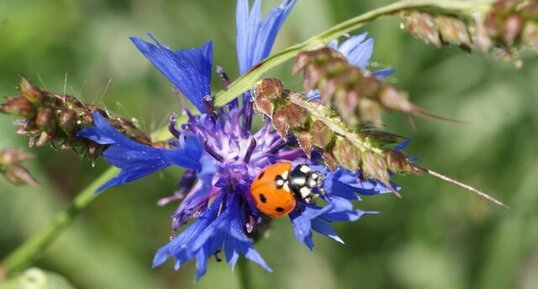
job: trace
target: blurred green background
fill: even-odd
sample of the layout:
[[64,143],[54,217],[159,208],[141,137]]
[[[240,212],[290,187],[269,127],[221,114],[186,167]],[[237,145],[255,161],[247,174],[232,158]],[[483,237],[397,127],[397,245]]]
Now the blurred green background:
[[[275,222],[269,238],[262,241],[256,246],[275,271],[269,274],[254,265],[250,266],[256,288],[401,288],[430,289],[483,288],[538,288],[538,61],[527,55],[523,68],[518,70],[510,63],[496,61],[481,55],[467,55],[454,48],[435,49],[400,30],[398,18],[389,18],[365,27],[376,40],[375,61],[382,67],[390,66],[399,70],[391,80],[410,92],[415,103],[435,113],[467,121],[464,125],[418,119],[418,129],[413,129],[404,115],[386,114],[386,129],[410,137],[414,140],[406,151],[421,158],[420,164],[480,188],[500,198],[512,207],[508,210],[501,209],[455,186],[427,176],[397,176],[397,181],[403,188],[403,199],[388,195],[365,198],[359,208],[382,211],[379,215],[366,217],[355,223],[337,224],[336,229],[347,245],[342,245],[324,237],[315,236],[316,250],[312,253],[294,239],[288,220],[284,219]],[[208,39],[215,40],[215,63],[224,67],[234,79],[236,75],[234,0],[154,0],[75,1],[71,0],[0,0],[0,96],[16,95],[17,76],[23,73],[39,85],[59,93],[65,91],[87,102],[97,103],[122,116],[136,118],[145,130],[150,131],[164,125],[170,112],[179,111],[178,101],[166,79],[151,66],[129,41],[129,36],[152,32],[162,42],[176,48],[198,46]],[[170,169],[124,187],[108,191],[66,231],[38,261],[37,266],[63,275],[78,288],[238,288],[237,275],[225,263],[209,262],[208,274],[193,286],[194,267],[192,262],[176,273],[171,262],[156,269],[150,269],[154,251],[168,241],[169,218],[176,206],[156,207],[156,201],[174,191],[180,170]],[[44,147],[32,150],[38,157],[27,164],[43,184],[39,187],[15,187],[0,179],[0,256],[4,256],[29,236],[46,226],[56,212],[66,207],[75,194],[107,168],[101,159],[94,168],[88,161],[81,161],[71,152]],[[287,47],[350,17],[392,1],[368,0],[299,0],[277,41],[274,51]],[[25,147],[25,138],[14,134],[13,118],[0,114],[0,147]],[[282,78],[288,87],[300,87],[300,80],[289,78],[289,64],[272,71],[271,75]],[[275,5],[280,1],[264,0],[265,9]],[[214,75],[215,88],[221,87],[218,78]]]

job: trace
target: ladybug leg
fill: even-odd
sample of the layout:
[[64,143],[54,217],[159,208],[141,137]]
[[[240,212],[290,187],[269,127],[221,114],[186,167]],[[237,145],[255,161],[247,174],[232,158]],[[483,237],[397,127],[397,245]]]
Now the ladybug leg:
[[314,203],[316,198],[314,197],[316,196],[311,195],[307,197],[306,197],[303,199],[305,203],[306,202],[307,204],[311,204]]
[[327,193],[321,186],[319,189],[319,194],[317,195],[326,200],[330,200],[331,198]]
[[317,193],[312,192],[312,193],[303,199],[307,204],[310,204],[315,203],[317,199],[323,196],[326,196],[326,194],[324,190],[323,189],[319,188],[319,192]]
[[222,260],[219,256],[219,254],[221,251],[222,250],[217,250],[214,254],[215,260],[218,262],[222,262]]

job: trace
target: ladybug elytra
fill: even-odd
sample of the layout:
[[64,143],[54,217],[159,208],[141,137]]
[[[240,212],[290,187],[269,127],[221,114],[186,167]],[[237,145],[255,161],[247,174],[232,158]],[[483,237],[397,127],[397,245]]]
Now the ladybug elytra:
[[313,171],[306,165],[298,165],[292,168],[292,163],[288,162],[280,162],[265,168],[253,181],[250,188],[250,192],[257,208],[264,214],[270,217],[280,217],[288,214],[296,207],[298,199],[309,204],[316,200],[323,191],[322,187],[323,179],[319,172]]

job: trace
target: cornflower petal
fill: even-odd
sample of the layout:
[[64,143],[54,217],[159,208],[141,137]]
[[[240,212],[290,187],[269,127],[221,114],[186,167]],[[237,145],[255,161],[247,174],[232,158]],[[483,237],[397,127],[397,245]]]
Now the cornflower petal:
[[373,75],[379,79],[384,79],[396,72],[396,69],[390,68],[385,68],[387,69],[382,69],[372,72],[372,76]]
[[219,207],[222,202],[223,196],[219,195],[200,218],[187,227],[184,231],[173,239],[166,245],[159,249],[156,254],[153,261],[153,267],[157,267],[166,261],[168,258],[173,257],[176,259],[176,270],[194,256],[196,252],[192,252],[190,244],[203,232],[206,231],[209,225],[213,222],[217,215]]
[[335,196],[326,197],[327,204],[323,207],[319,207],[314,205],[307,205],[300,211],[295,211],[290,214],[295,236],[297,240],[303,243],[311,250],[313,250],[312,230],[329,237],[341,243],[344,243],[342,239],[335,233],[331,225],[332,222],[343,221],[355,221],[366,214],[373,214],[377,212],[367,212],[353,209],[351,202],[349,200]]
[[350,37],[339,46],[338,50],[347,57],[350,63],[362,69],[366,69],[371,59],[373,52],[375,40],[371,38],[367,38],[368,33],[363,33],[358,35]]
[[207,112],[204,103],[204,97],[210,95],[211,91],[211,74],[213,62],[213,41],[208,41],[200,48],[185,49],[173,51],[166,46],[158,42],[152,34],[148,33],[148,37],[152,39],[156,44],[153,44],[136,37],[129,37],[135,45],[153,65],[173,83],[194,105],[200,112]]
[[317,165],[310,168],[324,174],[324,189],[326,192],[324,199],[327,204],[323,207],[305,204],[299,205],[290,215],[295,236],[297,240],[303,243],[311,250],[313,250],[312,230],[329,237],[339,242],[344,243],[337,235],[332,228],[331,223],[341,221],[355,221],[367,214],[374,214],[378,212],[363,211],[354,209],[351,201],[361,200],[356,194],[367,195],[380,194],[392,191],[378,181],[374,180],[361,180],[359,173],[349,171],[340,167],[333,172],[322,166]]
[[271,10],[263,21],[261,19],[261,0],[256,0],[253,5],[249,13],[249,0],[238,0],[236,12],[236,28],[237,36],[236,41],[238,60],[240,72],[242,74],[246,73],[250,68],[265,58],[269,55],[277,35],[283,24],[297,0],[285,0],[277,7]]
[[202,248],[196,255],[196,268],[195,281],[197,281],[206,273],[207,269],[207,260],[209,256],[207,254],[207,250],[204,249],[206,248]]
[[165,262],[168,258],[173,257],[176,259],[176,269],[179,269],[184,263],[195,257],[197,272],[195,278],[197,281],[206,271],[207,259],[218,252],[224,246],[225,253],[227,262],[234,267],[241,253],[248,259],[258,264],[263,268],[271,272],[271,270],[253,246],[253,242],[244,232],[242,225],[243,221],[239,211],[240,196],[232,193],[230,194],[219,194],[215,199],[206,212],[196,221],[170,242],[159,250],[155,256],[153,266],[158,266]]
[[329,211],[332,209],[332,204],[331,203],[321,208],[316,206],[310,205],[305,205],[301,206],[290,213],[290,219],[291,219],[295,237],[297,240],[303,243],[311,250],[314,248],[311,231],[312,227],[312,220]]
[[[363,33],[358,35],[352,36],[347,39],[339,45],[335,42],[331,42],[328,46],[337,50],[345,56],[351,64],[359,68],[363,69],[367,69],[370,62],[373,54],[374,46],[375,42],[373,38],[368,38],[368,33]],[[373,75],[380,79],[384,79],[394,73],[396,70],[392,68],[388,68],[372,72]]]
[[316,218],[311,221],[312,230],[313,230],[319,233],[327,236],[331,238],[340,243],[344,244],[344,242],[336,233],[329,222],[321,218]]
[[[335,171],[331,171],[324,166],[317,165],[315,166],[311,166],[311,168],[324,174],[324,180],[323,187],[326,192],[330,192],[331,196],[336,196],[344,198],[351,201],[360,200],[360,195],[366,195],[366,196],[378,194],[390,193],[394,190],[389,189],[380,181],[373,179],[362,179],[362,178],[359,172],[352,172],[339,166]],[[394,185],[395,188],[399,189],[398,186]]]
[[78,135],[92,140],[100,144],[110,145],[103,154],[104,158],[113,165],[121,169],[119,174],[98,188],[96,192],[100,192],[108,188],[117,186],[137,180],[147,175],[172,165],[176,165],[200,171],[205,168],[204,172],[211,171],[212,166],[210,160],[202,157],[203,153],[202,146],[199,140],[193,136],[187,136],[182,147],[170,150],[155,148],[138,143],[128,138],[112,127],[104,117],[99,112],[93,112],[94,127],[86,128],[80,131]]

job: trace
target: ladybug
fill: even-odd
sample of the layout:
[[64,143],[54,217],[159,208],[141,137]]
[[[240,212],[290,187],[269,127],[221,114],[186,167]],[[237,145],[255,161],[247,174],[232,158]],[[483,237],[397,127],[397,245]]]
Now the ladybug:
[[250,192],[257,208],[264,214],[272,218],[284,216],[290,213],[296,207],[298,199],[307,203],[313,203],[323,192],[322,186],[323,182],[322,175],[316,171],[312,171],[307,165],[298,165],[292,168],[292,163],[288,162],[279,162],[265,168],[253,181],[250,188]]

